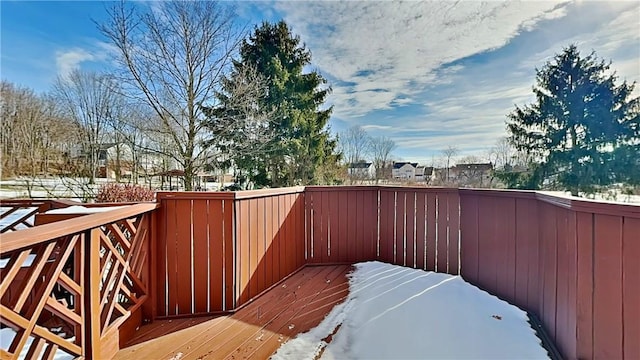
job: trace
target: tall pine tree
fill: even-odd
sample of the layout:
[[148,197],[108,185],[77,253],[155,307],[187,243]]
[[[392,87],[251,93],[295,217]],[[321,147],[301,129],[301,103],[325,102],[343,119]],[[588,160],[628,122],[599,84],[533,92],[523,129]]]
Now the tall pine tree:
[[265,95],[260,98],[258,103],[264,113],[271,114],[269,123],[273,136],[261,152],[236,162],[236,166],[251,178],[257,185],[275,187],[324,183],[331,182],[330,178],[339,159],[336,153],[336,140],[331,137],[327,125],[332,109],[322,107],[330,91],[325,79],[316,71],[304,72],[311,61],[311,54],[301,42],[299,37],[293,35],[285,22],[281,21],[275,24],[265,23],[255,28],[252,34],[242,42],[240,49],[240,60],[234,63],[234,72],[241,73],[246,66],[254,69],[265,81]]
[[626,82],[616,86],[616,73],[610,71],[610,64],[598,59],[595,53],[582,57],[574,44],[564,50],[537,72],[537,82],[533,90],[537,101],[524,107],[518,107],[507,117],[511,143],[518,149],[532,156],[535,162],[532,171],[536,183],[531,185],[539,188],[544,180],[576,195],[581,191],[589,192],[599,185],[605,185],[621,180],[630,182],[628,168],[638,167],[637,160],[640,156],[640,131],[639,127],[640,99],[632,97],[634,85]]

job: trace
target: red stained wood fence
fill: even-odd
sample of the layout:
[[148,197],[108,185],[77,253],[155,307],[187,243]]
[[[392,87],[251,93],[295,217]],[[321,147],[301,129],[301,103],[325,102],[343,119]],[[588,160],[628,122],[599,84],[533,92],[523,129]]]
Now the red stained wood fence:
[[377,260],[399,265],[454,274],[459,274],[459,199],[457,189],[431,188],[365,187],[307,187],[306,191],[308,236],[307,243],[309,263],[350,263]]
[[235,310],[305,264],[304,197],[304,188],[279,189],[230,193],[188,192],[158,193],[157,199],[161,206],[155,218],[159,234],[156,244],[156,258],[153,266],[157,271],[157,314],[161,317],[216,313]]
[[566,359],[640,359],[640,249],[640,207],[636,205],[607,204],[588,201],[566,199],[534,192],[460,189],[461,224],[461,262],[462,274],[465,279],[494,294],[539,316],[549,334]]

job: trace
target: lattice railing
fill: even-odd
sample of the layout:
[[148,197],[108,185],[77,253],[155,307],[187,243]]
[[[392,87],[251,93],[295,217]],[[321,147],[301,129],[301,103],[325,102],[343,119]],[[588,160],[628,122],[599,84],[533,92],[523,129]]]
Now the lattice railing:
[[149,291],[149,228],[151,212],[156,204],[138,204],[125,208],[40,226],[30,229],[7,233],[2,236],[0,272],[0,318],[3,343],[9,343],[8,338],[12,337],[9,346],[0,350],[1,358],[49,358],[66,354],[70,357],[107,358],[117,350],[118,329],[147,299]]

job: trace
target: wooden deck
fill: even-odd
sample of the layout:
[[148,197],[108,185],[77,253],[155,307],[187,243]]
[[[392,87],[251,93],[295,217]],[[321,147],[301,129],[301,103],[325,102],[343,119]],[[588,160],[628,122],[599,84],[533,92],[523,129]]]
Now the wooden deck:
[[345,265],[336,266],[306,266],[243,308],[231,315],[165,320],[158,320],[151,324],[142,326],[132,340],[116,355],[115,359],[240,359],[244,358],[259,359],[266,359],[287,340],[318,325],[334,306],[345,299],[349,291],[347,275],[351,270],[351,266]]

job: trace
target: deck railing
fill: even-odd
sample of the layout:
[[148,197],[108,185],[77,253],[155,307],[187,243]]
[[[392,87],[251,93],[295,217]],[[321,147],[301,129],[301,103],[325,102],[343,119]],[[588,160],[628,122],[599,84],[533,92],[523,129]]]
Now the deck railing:
[[[96,358],[108,357],[139,323],[145,318],[189,316],[235,311],[306,264],[337,264],[372,260],[465,276],[466,280],[538,316],[565,358],[640,358],[640,280],[640,206],[612,204],[567,199],[534,192],[516,191],[364,186],[360,187],[305,187],[229,193],[192,192],[158,193],[156,204],[135,205],[116,211],[83,217],[2,236],[2,258],[9,262],[2,270],[2,323],[18,332],[8,352],[16,354],[32,339],[27,351],[63,349],[70,354]],[[75,329],[73,337],[52,334],[44,321],[61,319]],[[25,258],[36,257],[18,285],[17,278]],[[52,291],[56,288],[71,299],[61,303]],[[74,270],[67,273],[71,258]]]
[[156,208],[157,204],[138,204],[122,209],[96,214],[87,215],[68,220],[3,234],[1,240],[1,256],[2,261],[0,291],[2,302],[0,309],[3,336],[13,336],[9,348],[1,350],[2,358],[53,358],[59,351],[75,357],[99,359],[112,357],[118,349],[119,338],[129,336],[141,322],[143,305],[149,295],[149,265],[150,213]]

